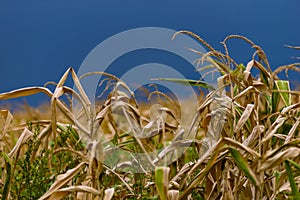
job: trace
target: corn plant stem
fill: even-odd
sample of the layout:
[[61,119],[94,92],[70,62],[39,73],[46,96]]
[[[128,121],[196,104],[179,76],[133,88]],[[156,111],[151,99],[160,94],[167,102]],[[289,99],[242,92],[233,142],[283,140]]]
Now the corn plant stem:
[[[259,127],[259,98],[259,94],[257,93],[255,93],[255,97],[256,111],[256,127]],[[262,188],[263,188],[262,184],[259,186],[261,187],[255,187],[256,200],[257,199],[262,199]],[[260,172],[259,175],[259,183],[261,183],[262,183],[263,179],[263,172]],[[259,143],[261,143],[263,135],[260,133],[260,129],[258,128],[259,139]],[[258,148],[259,154],[260,155],[262,155],[262,146],[261,144]],[[258,166],[262,165],[261,164],[261,160],[259,157],[258,162]]]

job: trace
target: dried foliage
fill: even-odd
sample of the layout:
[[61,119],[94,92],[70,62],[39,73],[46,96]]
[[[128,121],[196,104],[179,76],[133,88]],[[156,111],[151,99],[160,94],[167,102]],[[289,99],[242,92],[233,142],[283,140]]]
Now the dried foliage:
[[[300,199],[300,141],[299,134],[300,112],[299,91],[292,90],[288,80],[280,80],[277,75],[284,70],[298,70],[299,63],[280,67],[273,72],[263,49],[246,38],[238,35],[228,36],[223,42],[225,53],[217,51],[197,35],[188,31],[181,31],[176,34],[186,34],[193,37],[208,48],[208,54],[194,51],[199,54],[199,62],[208,61],[211,73],[221,73],[217,87],[206,95],[203,99],[199,98],[199,106],[194,112],[187,106],[182,108],[189,116],[188,121],[180,121],[179,104],[162,92],[156,91],[154,95],[160,96],[161,106],[155,113],[150,114],[147,105],[139,105],[133,93],[122,80],[103,72],[92,72],[86,76],[101,74],[107,77],[113,88],[105,101],[93,113],[93,107],[73,69],[68,69],[57,84],[54,92],[46,87],[31,87],[0,94],[0,100],[21,97],[43,92],[51,98],[51,121],[42,118],[18,125],[12,114],[7,110],[0,110],[0,144],[1,158],[0,194],[2,199],[17,199],[22,198],[41,199],[284,199],[291,198]],[[251,45],[254,50],[252,58],[246,65],[238,64],[230,57],[226,42],[234,38],[243,40]],[[132,153],[131,162],[113,161],[108,165],[104,161],[113,149],[107,143],[112,143],[117,147]],[[162,80],[188,84],[201,88],[214,88],[201,80],[178,80],[162,77]],[[135,153],[143,153],[144,160],[136,165],[143,174],[124,170],[136,160]],[[166,166],[162,166],[165,159],[173,155],[180,146],[186,150],[175,160]],[[80,101],[80,108],[74,112],[72,103],[66,103],[61,99],[65,94]],[[124,113],[124,127],[113,118],[116,110]],[[64,85],[69,74],[72,77],[76,90]],[[105,134],[110,138],[105,141],[100,140],[99,134]],[[254,67],[260,73],[254,74]],[[163,151],[153,152],[164,147]],[[154,168],[149,172],[145,168]],[[120,87],[127,92],[121,92]]]

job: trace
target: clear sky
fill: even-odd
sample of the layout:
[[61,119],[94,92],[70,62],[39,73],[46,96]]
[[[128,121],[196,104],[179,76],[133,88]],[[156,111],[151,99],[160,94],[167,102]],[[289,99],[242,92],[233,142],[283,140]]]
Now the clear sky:
[[[284,64],[296,62],[291,56],[299,56],[299,51],[288,49],[283,44],[300,45],[300,0],[285,1],[281,0],[269,1],[253,0],[249,1],[235,0],[222,1],[212,0],[188,0],[184,1],[174,0],[154,0],[150,1],[142,0],[111,0],[107,1],[97,0],[39,0],[17,1],[7,1],[1,0],[0,5],[0,93],[25,86],[43,85],[46,81],[58,81],[66,69],[71,66],[78,69],[84,59],[91,50],[101,42],[110,36],[129,29],[141,27],[162,27],[177,30],[185,29],[193,31],[209,42],[218,50],[222,49],[220,43],[228,34],[240,34],[246,36],[264,48],[273,69]],[[253,52],[250,47],[239,41],[232,41],[230,45],[232,55],[239,62],[248,62]],[[32,100],[36,102],[40,96]],[[293,77],[297,79],[298,75]]]

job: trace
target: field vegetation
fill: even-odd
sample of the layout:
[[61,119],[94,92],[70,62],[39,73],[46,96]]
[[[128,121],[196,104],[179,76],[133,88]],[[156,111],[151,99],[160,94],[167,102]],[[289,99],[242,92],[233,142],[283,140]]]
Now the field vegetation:
[[[127,93],[113,88],[104,102],[97,106],[97,111],[93,113],[93,106],[80,82],[82,77],[78,77],[72,68],[68,69],[57,83],[48,83],[43,86],[23,88],[0,94],[0,100],[15,98],[41,93],[48,95],[50,99],[50,105],[37,109],[27,107],[27,111],[17,111],[13,113],[4,109],[0,111],[0,198],[5,199],[159,199],[166,200],[207,199],[300,199],[300,138],[299,134],[300,114],[300,92],[292,88],[288,78],[280,79],[278,75],[292,71],[300,72],[298,63],[281,66],[274,70],[269,64],[267,56],[261,47],[244,37],[236,35],[230,35],[223,40],[224,52],[219,52],[198,36],[188,31],[181,31],[176,34],[186,34],[194,38],[207,48],[208,53],[204,54],[192,49],[199,57],[198,63],[205,62],[210,63],[204,67],[212,73],[220,73],[217,89],[202,80],[181,80],[164,77],[160,80],[192,85],[201,91],[198,98],[198,108],[191,108],[187,105],[180,105],[166,94],[159,91],[148,93],[160,97],[161,106],[153,117],[149,110],[149,105],[139,105],[136,100],[134,94],[124,82],[113,75],[102,72],[92,72],[86,75],[101,75],[106,77],[115,88],[122,87]],[[228,41],[233,39],[244,40],[253,50],[253,57],[248,63],[240,64],[230,57],[230,52],[227,46]],[[115,161],[103,162],[113,149],[108,144],[131,153],[131,162]],[[114,116],[116,107],[127,114],[116,124]],[[164,165],[164,161],[176,154],[179,148],[184,150],[177,159]],[[65,85],[68,76],[72,77],[75,87]],[[72,104],[71,98],[78,100],[80,106],[76,111]],[[144,162],[138,162],[136,154],[144,154]],[[134,163],[140,173],[135,173],[129,169]],[[107,135],[106,141],[99,139],[99,133]],[[50,84],[56,85],[54,90],[48,89]],[[187,116],[185,121],[181,121],[181,114]],[[156,154],[150,152],[164,148]],[[148,137],[138,137],[144,133]],[[146,171],[146,166],[154,170]]]

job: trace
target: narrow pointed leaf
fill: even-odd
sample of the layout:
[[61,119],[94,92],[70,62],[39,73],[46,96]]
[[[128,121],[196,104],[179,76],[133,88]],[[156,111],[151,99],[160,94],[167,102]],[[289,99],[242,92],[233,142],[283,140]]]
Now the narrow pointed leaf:
[[167,200],[168,189],[169,181],[169,174],[170,168],[168,167],[157,167],[155,171],[155,180],[157,191],[159,195],[161,200]]
[[300,200],[300,194],[296,183],[293,176],[292,170],[290,166],[288,161],[285,161],[286,170],[290,184],[293,196],[293,199],[298,200]]
[[239,151],[233,148],[229,148],[229,150],[234,160],[237,165],[245,174],[254,185],[258,187],[259,186],[259,182],[255,174],[250,167],[247,162],[242,156],[239,152]]
[[50,189],[42,196],[39,199],[41,200],[49,198],[53,193],[57,191],[67,183],[75,176],[79,173],[83,166],[87,164],[82,162],[74,168],[69,170],[64,174],[58,175],[55,182],[51,185]]
[[156,80],[172,82],[184,85],[191,86],[198,86],[202,87],[206,89],[210,89],[214,90],[215,88],[207,83],[203,81],[197,80],[185,79],[169,78],[155,78],[157,79],[153,79],[151,80]]
[[72,186],[60,189],[54,192],[49,198],[49,200],[58,200],[63,199],[70,194],[75,192],[86,193],[90,193],[96,195],[100,195],[100,192],[93,188],[88,186],[78,185],[80,186]]
[[[280,80],[276,80],[275,82],[276,88],[277,89],[281,91],[290,91],[290,88],[289,81]],[[279,92],[281,98],[285,104],[286,106],[290,106],[291,104],[291,94],[287,92]]]
[[254,104],[247,104],[247,106],[242,115],[237,123],[236,127],[235,128],[234,132],[238,132],[243,126],[249,118],[253,110],[254,106]]
[[2,154],[5,160],[6,168],[6,179],[4,185],[4,187],[2,193],[2,200],[4,200],[8,199],[11,183],[12,173],[11,165],[11,161],[8,155],[3,152]]
[[31,131],[26,128],[25,128],[18,140],[16,144],[13,148],[8,155],[11,158],[13,158],[15,155],[20,149],[23,144],[24,144],[34,136],[34,135]]
[[300,172],[300,164],[297,163],[289,159],[287,161],[290,163]]

